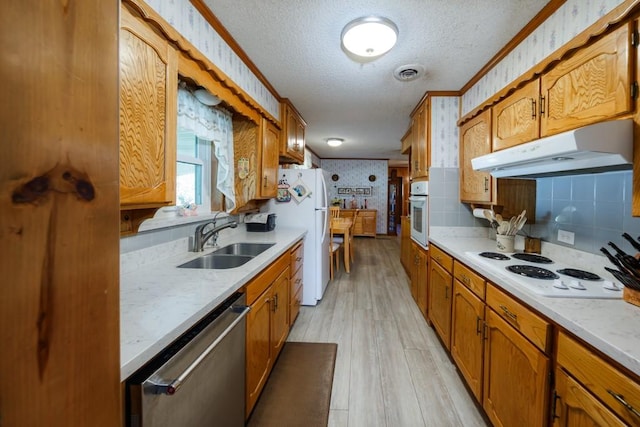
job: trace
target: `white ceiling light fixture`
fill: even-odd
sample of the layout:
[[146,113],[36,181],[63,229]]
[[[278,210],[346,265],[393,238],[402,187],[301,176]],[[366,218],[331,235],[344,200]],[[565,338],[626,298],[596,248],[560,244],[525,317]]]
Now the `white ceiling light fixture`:
[[329,145],[331,147],[337,147],[341,145],[344,141],[343,139],[339,138],[331,138],[327,139],[327,145]]
[[341,35],[342,45],[344,49],[350,53],[359,57],[372,59],[380,56],[386,53],[393,48],[397,40],[398,34],[398,28],[392,21],[383,17],[371,16],[356,19],[348,23],[344,28]]

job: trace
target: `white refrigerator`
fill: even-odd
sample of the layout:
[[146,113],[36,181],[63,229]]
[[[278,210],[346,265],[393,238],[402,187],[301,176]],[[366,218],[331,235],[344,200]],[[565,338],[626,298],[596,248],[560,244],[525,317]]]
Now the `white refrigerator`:
[[328,173],[321,169],[278,169],[279,186],[278,197],[270,200],[263,210],[276,214],[276,227],[299,227],[308,229],[304,240],[303,285],[302,304],[315,306],[322,297],[329,282],[329,223],[327,182],[329,178]]

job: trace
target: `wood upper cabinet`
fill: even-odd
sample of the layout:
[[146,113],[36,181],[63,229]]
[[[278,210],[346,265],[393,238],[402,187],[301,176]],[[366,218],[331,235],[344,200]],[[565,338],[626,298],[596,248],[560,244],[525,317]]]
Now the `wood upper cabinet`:
[[257,196],[264,199],[277,197],[277,174],[279,162],[279,155],[280,133],[279,129],[271,122],[263,118],[261,122],[261,141],[260,150],[261,166],[259,170],[261,171],[261,177],[258,183]]
[[177,54],[167,41],[123,7],[121,15],[120,46],[120,204],[124,207],[134,205],[153,205],[158,206],[175,204],[176,134],[177,108]]
[[540,135],[546,136],[615,117],[631,111],[633,105],[630,91],[631,79],[630,41],[632,21],[577,52],[571,57],[561,62],[541,77],[541,87],[543,110]]
[[304,164],[305,142],[305,132],[306,124],[301,116],[293,106],[288,99],[283,99],[281,106],[281,112],[282,132],[280,140],[280,157],[283,162]]
[[429,158],[430,153],[429,150],[429,100],[427,96],[415,111],[412,117],[411,146],[411,154],[410,175],[412,179],[421,178],[428,178]]
[[429,284],[428,315],[434,328],[440,337],[445,347],[450,350],[451,315],[453,286],[451,272],[447,270],[432,258],[429,268]]
[[479,115],[470,120],[462,125],[460,129],[460,199],[462,202],[475,203],[491,203],[493,194],[493,180],[491,176],[488,172],[484,172],[474,171],[471,164],[471,159],[491,152],[491,109],[487,109]]
[[493,107],[493,116],[492,128],[493,132],[492,151],[496,151],[534,140],[539,137],[540,114],[539,114],[540,80],[535,79],[516,91]]
[[485,331],[483,407],[494,426],[547,426],[550,362],[549,358],[514,328],[487,306],[485,317]]
[[460,372],[465,379],[470,389],[478,401],[482,401],[483,344],[484,302],[458,280],[454,280],[453,286],[452,307],[451,343],[450,352]]

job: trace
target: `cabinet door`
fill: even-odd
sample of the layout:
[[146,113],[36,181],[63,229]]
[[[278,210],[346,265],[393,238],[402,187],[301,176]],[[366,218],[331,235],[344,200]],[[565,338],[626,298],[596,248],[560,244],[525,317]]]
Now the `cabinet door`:
[[418,248],[418,259],[417,274],[416,278],[417,282],[416,287],[416,301],[419,308],[424,317],[427,318],[429,284],[428,279],[428,267],[429,259],[427,251],[423,250],[422,248]]
[[493,311],[487,308],[486,313],[485,333],[483,407],[494,426],[543,426],[547,424],[550,362],[547,357]]
[[411,248],[410,225],[410,219],[405,216],[401,218],[401,261],[404,268],[407,273],[410,274],[411,268]]
[[418,271],[420,262],[418,245],[412,241],[411,244],[411,253],[412,261],[411,265],[410,284],[410,288],[412,297],[417,303],[418,297],[417,291],[418,285]]
[[271,324],[272,360],[276,359],[285,341],[289,331],[289,267],[287,267],[278,277],[271,286],[272,292]]
[[413,179],[417,178],[428,177],[428,168],[427,164],[428,158],[428,103],[426,102],[415,112],[413,119],[412,141],[411,162],[411,176]]
[[493,180],[488,172],[473,171],[471,164],[471,159],[491,152],[491,109],[488,109],[482,113],[461,126],[460,133],[460,200],[463,202],[481,202],[488,203],[492,201],[492,190]]
[[457,366],[477,400],[482,403],[481,393],[482,394],[483,345],[484,303],[458,280],[454,280],[453,288],[451,342],[451,354]]
[[376,211],[370,211],[361,213],[357,216],[361,217],[362,225],[361,223],[362,231],[362,235],[375,237],[377,229],[376,226]]
[[177,108],[177,55],[165,40],[154,33],[151,29],[131,15],[126,8],[122,8],[120,39],[120,205],[145,204],[175,204],[176,134]]
[[280,154],[290,161],[294,161],[300,163],[304,163],[305,131],[305,123],[292,106],[285,101],[282,105],[282,117],[284,121],[283,132],[281,136]]
[[573,56],[563,61],[541,77],[541,90],[545,105],[541,121],[541,136],[546,136],[611,118],[632,111],[632,101],[630,92],[631,72],[631,61],[629,60],[630,30],[631,22],[578,52]]
[[625,424],[618,418],[605,406],[601,403],[576,381],[565,373],[563,369],[556,369],[555,384],[556,389],[554,395],[555,402],[554,427],[586,427],[617,426],[624,426]]
[[272,363],[271,338],[271,291],[269,287],[251,306],[251,309],[247,315],[246,330],[246,415],[250,413],[267,379]]
[[429,305],[429,317],[434,328],[442,340],[446,348],[450,350],[451,314],[452,275],[436,262],[432,262],[430,266]]
[[492,127],[493,131],[492,152],[527,142],[531,141],[539,137],[539,123],[540,117],[538,109],[538,105],[540,93],[540,80],[536,79],[518,90],[493,107],[493,118]]
[[262,134],[261,157],[261,179],[259,183],[258,193],[261,198],[275,198],[277,195],[277,174],[279,159],[279,139],[280,135],[277,127],[263,117],[262,122]]

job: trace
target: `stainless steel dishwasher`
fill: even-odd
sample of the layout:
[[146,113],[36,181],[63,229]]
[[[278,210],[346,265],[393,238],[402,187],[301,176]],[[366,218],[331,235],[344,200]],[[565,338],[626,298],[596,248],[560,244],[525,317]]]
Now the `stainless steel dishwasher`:
[[127,382],[127,425],[131,427],[149,427],[174,426],[189,427],[218,426],[244,426],[245,406],[245,317],[249,309],[246,305],[246,296],[237,292],[130,378]]

